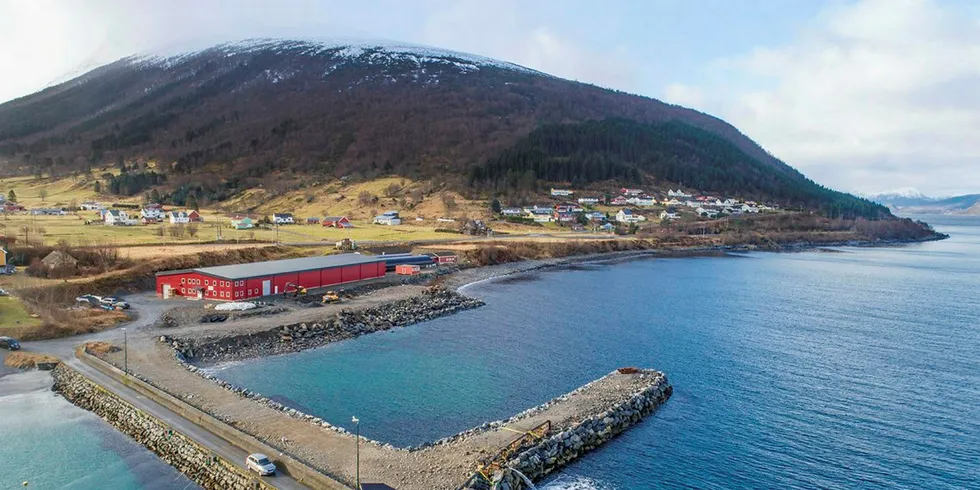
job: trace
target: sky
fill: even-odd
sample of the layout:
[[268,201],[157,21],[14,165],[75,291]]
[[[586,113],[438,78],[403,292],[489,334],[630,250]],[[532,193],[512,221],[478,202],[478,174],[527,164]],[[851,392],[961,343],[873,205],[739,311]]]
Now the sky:
[[334,1],[319,0],[0,0],[0,102],[19,97],[133,53],[191,48],[252,37],[347,37],[403,41],[474,53],[517,63],[562,77],[647,96],[689,107],[725,119],[779,158],[826,186],[862,194],[910,187],[935,196],[980,192],[980,2],[969,0],[614,0],[603,1],[497,0]]

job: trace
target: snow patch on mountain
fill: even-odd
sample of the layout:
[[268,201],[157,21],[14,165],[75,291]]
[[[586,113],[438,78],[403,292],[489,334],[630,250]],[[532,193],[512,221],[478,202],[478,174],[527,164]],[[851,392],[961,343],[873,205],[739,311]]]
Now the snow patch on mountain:
[[519,65],[473,54],[421,45],[391,41],[344,38],[322,39],[250,39],[220,44],[209,48],[184,50],[171,47],[130,57],[126,60],[135,65],[170,68],[198,55],[215,53],[230,57],[261,52],[270,52],[278,54],[297,54],[307,56],[327,56],[334,59],[342,59],[348,62],[359,60],[382,64],[392,61],[410,61],[419,66],[435,63],[451,65],[463,72],[475,71],[485,67],[491,67],[542,75],[546,74]]
[[874,200],[876,198],[897,198],[910,199],[935,200],[935,198],[929,197],[912,187],[905,187],[883,192],[865,194],[864,197]]

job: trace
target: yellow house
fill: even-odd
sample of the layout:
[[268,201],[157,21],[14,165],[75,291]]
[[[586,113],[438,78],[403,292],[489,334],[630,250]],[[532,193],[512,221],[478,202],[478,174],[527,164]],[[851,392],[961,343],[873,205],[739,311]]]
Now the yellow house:
[[0,247],[0,267],[6,268],[7,264],[7,256],[8,252],[4,249]]

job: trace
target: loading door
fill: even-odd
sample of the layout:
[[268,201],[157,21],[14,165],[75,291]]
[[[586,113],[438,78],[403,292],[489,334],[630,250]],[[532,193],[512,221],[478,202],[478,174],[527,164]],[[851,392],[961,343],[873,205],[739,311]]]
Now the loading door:
[[271,293],[271,280],[263,280],[262,284],[262,288],[263,296],[269,296]]

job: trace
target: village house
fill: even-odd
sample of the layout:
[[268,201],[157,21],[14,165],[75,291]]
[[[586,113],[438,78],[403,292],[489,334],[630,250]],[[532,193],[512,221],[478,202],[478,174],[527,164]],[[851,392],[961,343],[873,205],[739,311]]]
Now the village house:
[[687,200],[689,201],[684,201],[684,205],[688,207],[689,208],[694,209],[698,208],[702,206],[699,202],[695,201]]
[[675,198],[671,198],[663,201],[662,200],[662,204],[665,206],[671,207],[682,206],[683,204],[682,202]]
[[400,225],[401,221],[398,211],[388,211],[374,218],[373,223],[378,224],[391,226]]
[[710,218],[716,218],[719,214],[717,210],[712,209],[708,209],[700,207],[695,210],[699,216]]
[[108,210],[103,214],[104,224],[110,226],[130,226],[136,224],[136,219],[131,219],[126,211],[118,210]]
[[614,206],[624,206],[629,205],[629,200],[627,197],[623,196],[618,196],[611,200],[610,204]]
[[672,220],[680,218],[679,214],[673,210],[666,210],[661,212],[659,216],[661,220]]
[[689,198],[693,197],[693,195],[685,193],[680,189],[676,190],[668,190],[668,194],[667,192],[668,197],[685,198]]
[[271,220],[272,223],[280,225],[287,224],[293,224],[295,223],[293,215],[290,213],[273,213]]
[[142,208],[140,212],[140,217],[150,220],[157,221],[162,220],[164,216],[164,212],[162,208],[159,204],[151,204]]
[[749,204],[742,204],[740,208],[739,208],[742,212],[749,213],[757,213],[759,212],[759,208],[754,206],[750,206]]
[[593,222],[598,221],[603,221],[607,218],[604,213],[597,211],[593,211],[584,214],[585,218]]
[[79,206],[79,210],[90,211],[98,211],[106,208],[100,202],[91,201],[82,202]]
[[436,219],[436,221],[440,223],[451,223],[455,222],[455,219],[451,218],[443,217],[441,217]]
[[250,217],[237,215],[230,220],[231,226],[235,229],[239,230],[250,229],[254,228],[254,221]]
[[169,222],[172,224],[186,224],[190,222],[189,214],[183,211],[172,211],[168,214]]
[[617,213],[616,217],[616,221],[622,223],[636,223],[646,221],[646,217],[635,213],[629,208],[624,208]]
[[550,209],[544,209],[532,208],[528,213],[526,217],[538,223],[551,223],[554,219],[553,211],[549,208]]
[[551,188],[551,197],[570,197],[575,193],[571,190],[565,189],[559,189]]
[[636,206],[647,207],[656,205],[656,199],[650,196],[642,195],[638,196],[630,197],[627,201],[628,203]]
[[510,217],[520,216],[524,213],[521,208],[513,207],[507,207],[502,209],[500,214],[503,216],[512,216]]
[[600,230],[607,232],[615,232],[616,228],[616,226],[610,222],[606,222],[606,223],[600,226]]
[[67,215],[68,212],[60,208],[35,208],[30,210],[30,215]]
[[540,212],[545,212],[549,214],[553,212],[554,208],[551,206],[534,205],[529,207],[524,207],[523,209],[525,213]]
[[640,189],[635,189],[623,188],[619,190],[621,194],[628,197],[633,196],[638,196],[644,193],[644,191]]
[[575,214],[568,212],[564,212],[556,211],[554,215],[555,221],[562,223],[571,223],[577,221],[577,218]]
[[2,207],[3,212],[8,213],[24,211],[24,207],[14,202],[7,201],[3,205],[3,209]]
[[321,221],[321,225],[325,227],[344,228],[352,228],[353,226],[349,219],[345,216],[325,216]]
[[601,200],[597,197],[583,197],[576,200],[580,204],[587,205],[591,205],[598,204]]
[[305,220],[307,225],[312,225],[319,224],[320,222],[320,218],[318,217],[309,217]]

